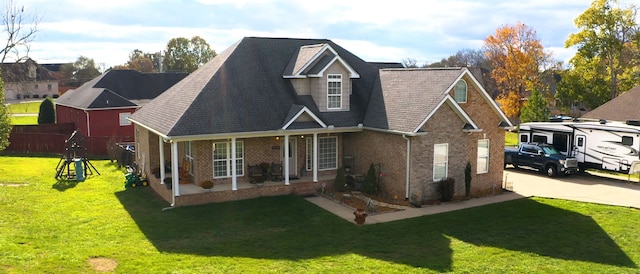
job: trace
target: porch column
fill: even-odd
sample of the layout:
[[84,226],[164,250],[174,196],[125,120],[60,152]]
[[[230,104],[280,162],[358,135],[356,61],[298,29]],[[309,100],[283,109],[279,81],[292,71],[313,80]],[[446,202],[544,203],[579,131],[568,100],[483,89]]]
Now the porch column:
[[180,196],[179,187],[179,174],[178,151],[178,146],[177,142],[173,141],[171,144],[171,155],[172,187],[172,192],[173,196],[172,201],[172,206],[175,206],[175,198],[176,196]]
[[289,149],[290,151],[289,144],[289,135],[285,134],[284,137],[284,158],[283,156],[284,164],[284,173],[285,185],[289,185],[290,184],[289,179],[289,173],[290,175],[289,168],[290,170],[289,161]]
[[236,139],[234,136],[231,140],[231,158],[232,162],[231,165],[232,177],[231,175],[232,181],[232,190],[238,190],[237,185],[237,171],[236,160],[237,162],[236,155]]
[[313,138],[313,182],[317,183],[318,181],[318,134],[316,133],[314,133]]
[[159,137],[159,152],[160,170],[160,174],[161,184],[164,184],[164,180],[166,177],[165,166],[164,147],[164,142],[162,137],[161,136],[157,136]]

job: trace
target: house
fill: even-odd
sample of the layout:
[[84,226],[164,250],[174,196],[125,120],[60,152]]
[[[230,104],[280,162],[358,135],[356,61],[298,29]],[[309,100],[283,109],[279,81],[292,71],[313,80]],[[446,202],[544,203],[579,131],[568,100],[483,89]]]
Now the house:
[[581,118],[592,119],[600,119],[617,121],[640,120],[640,99],[640,86],[636,86],[604,104],[582,115]]
[[130,115],[147,102],[154,98],[182,79],[186,77],[187,73],[142,73],[131,70],[110,70],[75,89],[66,92],[56,100],[56,118],[58,124],[67,123],[74,123],[77,129],[85,136],[92,137],[96,136],[107,137],[112,137],[120,141],[133,141],[134,133],[134,128],[127,119]]
[[58,80],[58,95],[62,95],[68,90],[77,88],[78,86],[70,83],[72,71],[73,69],[74,63],[50,63],[46,64],[41,64],[41,66],[48,70],[52,73],[52,76]]
[[16,100],[34,98],[56,97],[58,94],[58,80],[51,72],[31,59],[28,59],[23,62],[9,63],[0,64],[0,71],[4,84],[5,100]]
[[[472,168],[471,194],[475,196],[492,195],[501,189],[503,165],[504,127],[512,126],[508,119],[467,68],[405,69],[395,63],[368,63],[328,39],[246,38],[239,41],[133,114],[129,119],[135,124],[136,160],[146,174],[159,173],[159,179],[149,175],[153,189],[173,206],[187,205],[243,199],[267,195],[310,194],[323,187],[330,187],[339,168],[348,164],[352,173],[364,175],[372,163],[379,172],[380,195],[419,202],[439,199],[436,185],[442,178],[451,177],[456,181],[455,195],[465,195],[465,166],[469,163]],[[262,187],[250,184],[249,167],[262,163],[282,165],[282,181],[275,180]],[[206,191],[198,186],[203,181],[214,181],[213,191]]]

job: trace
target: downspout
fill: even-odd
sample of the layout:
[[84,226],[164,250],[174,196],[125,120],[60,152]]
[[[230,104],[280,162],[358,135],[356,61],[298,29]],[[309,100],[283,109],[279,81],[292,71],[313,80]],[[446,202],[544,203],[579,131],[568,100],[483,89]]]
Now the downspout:
[[86,113],[86,117],[87,129],[87,137],[90,137],[91,136],[90,131],[90,124],[89,113],[86,109],[84,112]]
[[407,140],[406,149],[406,175],[405,173],[406,181],[406,190],[405,199],[409,199],[410,191],[410,177],[409,179],[410,173],[410,156],[411,150],[410,148],[411,142],[409,138],[408,139],[404,133],[402,136],[403,139]]

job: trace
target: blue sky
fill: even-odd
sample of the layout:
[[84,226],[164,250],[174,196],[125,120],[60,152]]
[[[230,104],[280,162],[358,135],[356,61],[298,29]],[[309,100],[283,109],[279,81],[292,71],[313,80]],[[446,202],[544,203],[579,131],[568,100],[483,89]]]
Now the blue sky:
[[576,51],[564,48],[564,43],[570,33],[577,32],[572,21],[592,4],[589,0],[492,0],[408,1],[403,0],[387,1],[327,0],[313,1],[227,0],[206,0],[190,1],[168,0],[120,0],[98,1],[76,0],[13,0],[17,4],[24,5],[26,12],[35,12],[41,17],[40,30],[30,49],[30,57],[40,63],[73,62],[81,55],[94,59],[97,64],[107,67],[126,63],[130,52],[137,48],[147,53],[164,50],[170,38],[202,36],[216,52],[220,52],[245,36],[309,38],[325,38],[330,39],[367,61],[401,62],[405,58],[415,58],[419,64],[435,62],[454,54],[461,49],[481,49],[484,39],[502,25],[520,22],[533,27],[546,50],[551,51],[557,60],[567,61]]

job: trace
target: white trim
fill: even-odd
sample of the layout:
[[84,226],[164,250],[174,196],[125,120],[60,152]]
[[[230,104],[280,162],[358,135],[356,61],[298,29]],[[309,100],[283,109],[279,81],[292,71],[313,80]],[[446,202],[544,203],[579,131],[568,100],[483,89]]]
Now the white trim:
[[[212,165],[212,178],[215,179],[232,178],[232,182],[234,176],[245,176],[245,170],[244,166],[245,162],[245,156],[244,158],[245,150],[244,141],[242,140],[233,142],[233,144],[231,140],[216,139],[218,140],[212,140],[212,148],[211,152],[212,158],[211,157]],[[216,144],[224,144],[227,154],[224,159],[215,159],[215,152]],[[227,162],[226,174],[222,176],[217,176],[215,170],[216,172],[216,162]],[[242,151],[242,155],[240,159],[235,156],[238,147],[236,143],[241,143]],[[243,161],[242,162],[242,167],[240,175],[236,174],[238,171],[236,166],[235,173],[233,170],[239,160]],[[235,150],[232,150],[235,145]],[[232,138],[233,141],[236,138]],[[235,160],[232,159],[235,158]]]
[[314,133],[313,138],[313,148],[314,146],[313,153],[313,182],[317,183],[318,181],[318,148],[317,150],[318,142],[318,134],[316,133]]
[[[338,136],[327,136],[323,137],[319,137],[317,150],[318,151],[318,155],[320,154],[319,141],[323,139],[335,139],[335,151],[336,155],[335,162],[335,167],[323,168],[318,167],[318,170],[321,171],[330,170],[334,170],[338,168],[339,163],[338,158],[339,140]],[[318,161],[319,162],[320,158]]]
[[[449,144],[447,143],[437,143],[439,144],[434,144],[434,150],[432,167],[433,169],[432,174],[432,178],[434,182],[442,179],[447,177],[448,175],[449,158],[448,160],[449,152]],[[436,146],[446,146],[446,160],[444,161],[445,165],[445,168],[444,177],[440,178],[436,178]]]
[[442,105],[446,102],[451,106],[456,113],[463,121],[472,125],[474,129],[479,130],[479,127],[473,121],[466,112],[462,109],[460,105],[456,103],[454,98],[450,95],[448,93],[427,116],[418,126],[418,127],[413,130],[413,133],[417,133],[435,113],[439,110]]
[[164,145],[164,142],[161,136],[158,136],[159,142],[159,152],[160,170],[160,174],[161,184],[164,184],[164,179],[166,178],[165,165]]
[[[327,74],[326,89],[326,96],[327,100],[326,101],[327,105],[326,106],[327,110],[341,110],[343,105],[343,93],[344,88],[343,87],[342,74]],[[330,88],[330,83],[339,83],[339,93],[337,94],[330,94],[329,91],[331,87]],[[337,107],[332,107],[330,106],[332,101],[330,99],[333,97],[338,97],[339,99],[339,106]],[[332,76],[337,78],[331,78]]]
[[285,130],[296,120],[304,113],[306,113],[312,117],[322,128],[326,128],[328,126],[327,125],[305,106],[297,113],[297,114],[284,125],[281,129]]
[[285,185],[289,185],[290,184],[289,180],[290,174],[290,170],[289,153],[290,149],[289,144],[289,135],[285,134],[283,142],[284,142],[284,156],[283,154],[284,169]]
[[[456,103],[460,104],[461,103],[467,103],[468,101],[468,85],[464,79],[459,79],[454,85],[453,92],[454,90],[454,96],[453,96],[456,102]],[[456,90],[456,86],[460,83],[464,83],[464,89],[465,87],[464,93],[465,91],[464,101],[462,101],[458,102],[456,98],[458,95],[458,91]]]
[[309,75],[307,76],[314,77],[321,77],[328,67],[329,67],[338,60],[349,72],[351,78],[360,78],[360,75],[346,62],[341,58],[338,54],[330,45],[325,43],[321,49],[311,58],[306,62],[304,66],[299,69],[298,71],[294,72],[296,74],[289,76],[285,76],[285,78],[306,78],[306,76],[302,77],[301,73],[307,69],[310,65],[314,64],[317,59],[324,54],[328,50],[336,56],[317,74]]
[[171,205],[172,207],[176,205],[175,197],[180,196],[179,185],[179,179],[178,146],[178,142],[172,142],[171,145],[171,163],[172,171],[171,169],[172,175],[172,203]]
[[[237,150],[236,138],[235,137],[231,139],[231,170],[232,186],[232,190],[238,190],[237,181],[237,159],[236,154],[237,154],[236,150]],[[243,172],[244,170],[244,154],[242,158],[243,160]],[[242,145],[243,149],[243,155],[244,153],[244,144]]]
[[[477,146],[476,167],[476,174],[485,174],[489,172],[490,160],[491,156],[490,149],[490,139],[478,139],[477,142]],[[480,142],[482,141],[486,141],[487,145],[487,152],[486,156],[481,157],[486,159],[486,170],[481,171],[478,167],[479,167],[479,159],[481,158],[480,153]]]

